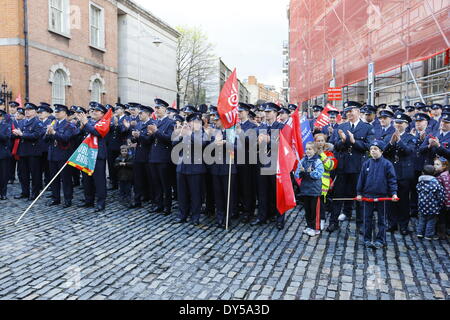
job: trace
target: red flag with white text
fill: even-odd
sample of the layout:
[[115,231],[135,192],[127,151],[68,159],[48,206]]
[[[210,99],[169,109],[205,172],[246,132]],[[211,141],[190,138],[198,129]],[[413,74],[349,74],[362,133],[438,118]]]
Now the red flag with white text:
[[[331,104],[327,104],[325,108],[317,119],[314,125],[316,127],[320,128],[324,127],[330,123],[328,111],[340,111],[332,105]],[[338,115],[337,120],[338,124],[340,121],[342,116]]]
[[232,73],[224,85],[221,91],[218,102],[217,107],[223,126],[226,130],[236,125],[238,121],[238,106],[239,100],[238,83],[236,69]]

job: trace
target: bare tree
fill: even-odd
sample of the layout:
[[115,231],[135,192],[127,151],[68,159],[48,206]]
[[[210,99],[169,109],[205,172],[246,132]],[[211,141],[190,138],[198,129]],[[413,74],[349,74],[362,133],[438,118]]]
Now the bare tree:
[[[177,27],[177,31],[181,34],[178,40],[177,51],[177,89],[178,93],[183,92],[184,97],[184,101],[194,104],[199,104],[204,102],[205,82],[213,71],[213,52],[214,48],[212,44],[208,42],[206,34],[199,28]],[[177,103],[180,104],[179,94]]]

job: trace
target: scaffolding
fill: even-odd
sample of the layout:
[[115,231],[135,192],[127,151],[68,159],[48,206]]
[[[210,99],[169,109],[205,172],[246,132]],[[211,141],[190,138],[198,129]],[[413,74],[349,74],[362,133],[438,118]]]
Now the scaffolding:
[[[290,100],[299,103],[309,104],[320,101],[325,104],[328,87],[343,87],[343,99],[352,98],[372,104],[384,102],[385,98],[402,105],[407,105],[416,101],[448,101],[449,94],[448,79],[450,74],[449,63],[449,45],[450,26],[448,15],[450,7],[450,0],[291,0],[289,9],[290,29],[290,62],[289,66],[290,84]],[[438,67],[428,65],[439,58],[441,62]]]

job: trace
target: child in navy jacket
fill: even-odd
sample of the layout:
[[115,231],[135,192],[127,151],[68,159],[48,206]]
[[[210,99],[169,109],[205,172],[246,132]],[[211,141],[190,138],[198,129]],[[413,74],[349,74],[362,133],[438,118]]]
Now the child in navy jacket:
[[306,151],[305,149],[306,156],[301,160],[295,173],[295,178],[301,178],[302,180],[300,187],[300,196],[303,202],[305,210],[305,218],[307,223],[307,227],[304,231],[308,236],[313,237],[320,234],[320,197],[322,193],[322,178],[324,171],[324,167],[322,162],[318,155],[318,151],[316,145],[312,142],[306,144]]
[[[395,171],[393,164],[381,156],[386,144],[382,141],[373,141],[370,147],[370,154],[372,158],[368,160],[363,164],[359,177],[357,187],[357,200],[362,202],[362,198],[368,198],[370,199],[391,197],[397,201],[397,183]],[[386,227],[388,203],[384,202],[363,202],[363,220],[364,243],[366,247],[383,248],[386,244]],[[378,215],[378,231],[374,245],[372,243],[372,232],[373,212],[376,207]]]

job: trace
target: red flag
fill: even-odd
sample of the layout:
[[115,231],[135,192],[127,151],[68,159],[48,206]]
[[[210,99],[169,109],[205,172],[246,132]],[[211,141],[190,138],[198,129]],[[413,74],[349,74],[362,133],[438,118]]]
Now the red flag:
[[177,105],[177,101],[175,99],[174,102],[172,104],[172,108],[177,109],[178,109]]
[[450,62],[450,49],[447,49],[445,53],[444,64],[445,66],[449,64]]
[[102,137],[103,138],[107,135],[110,129],[110,124],[112,116],[112,109],[109,109],[107,113],[104,115],[102,119],[95,124],[95,128],[97,131]]
[[239,100],[238,83],[236,69],[232,73],[224,85],[221,91],[218,102],[217,107],[222,123],[225,129],[228,129],[236,125],[238,118],[238,106]]
[[280,214],[283,215],[287,211],[295,207],[296,203],[295,196],[290,176],[290,174],[294,167],[296,161],[296,157],[292,149],[290,141],[287,140],[285,136],[286,130],[284,130],[290,126],[285,126],[285,128],[280,132],[278,150],[277,173],[276,182],[276,186],[277,208]]
[[[327,104],[325,108],[317,119],[314,125],[316,127],[320,128],[325,126],[329,124],[330,123],[329,118],[328,112],[331,111],[340,111],[332,105],[331,104]],[[340,122],[340,115],[338,115],[338,117],[337,121]]]
[[[84,172],[90,176],[92,176],[95,169],[98,152],[98,137],[89,134],[80,145],[77,149],[72,155],[67,162],[69,165],[74,167]],[[100,121],[95,124],[95,128],[100,135],[104,138],[108,133],[110,129],[110,125],[112,116],[112,109],[109,109],[105,115]]]

